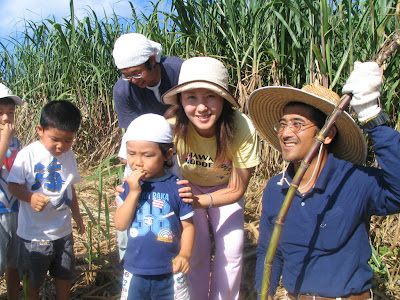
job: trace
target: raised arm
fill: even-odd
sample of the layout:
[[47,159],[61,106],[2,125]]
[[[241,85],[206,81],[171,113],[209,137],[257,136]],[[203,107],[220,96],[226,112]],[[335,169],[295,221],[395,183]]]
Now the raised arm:
[[129,192],[126,197],[122,204],[123,205],[118,206],[114,216],[114,224],[116,229],[122,231],[128,229],[132,223],[139,199],[140,194],[141,192],[140,179],[145,173],[141,170],[134,170],[127,178],[127,182],[129,186]]
[[0,126],[0,132],[1,136],[0,143],[0,166],[2,166],[6,157],[7,152],[11,141],[15,134],[15,126],[16,125],[7,123],[5,124]]

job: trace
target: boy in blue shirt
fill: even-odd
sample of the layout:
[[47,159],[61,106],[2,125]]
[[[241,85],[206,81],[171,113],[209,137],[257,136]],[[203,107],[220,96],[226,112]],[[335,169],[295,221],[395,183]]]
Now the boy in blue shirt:
[[187,273],[190,267],[189,263],[194,240],[193,209],[190,204],[183,202],[179,195],[177,182],[178,178],[174,175],[167,173],[164,169],[172,166],[173,147],[171,126],[164,117],[154,114],[145,114],[135,119],[128,127],[123,140],[126,144],[128,165],[133,169],[123,186],[125,191],[116,198],[121,205],[117,208],[114,219],[116,230],[127,230],[129,235],[127,249],[124,259],[124,276],[121,299],[176,299],[173,295],[181,291],[174,291],[174,273]]

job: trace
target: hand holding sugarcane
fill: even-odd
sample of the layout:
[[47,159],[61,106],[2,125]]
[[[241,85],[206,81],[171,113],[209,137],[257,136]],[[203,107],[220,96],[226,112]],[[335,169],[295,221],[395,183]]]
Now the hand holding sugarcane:
[[381,71],[379,65],[375,62],[365,62],[363,63],[358,61],[354,63],[354,69],[347,80],[342,90],[343,94],[352,94],[352,99],[350,104],[357,114],[358,120],[362,123],[371,119],[380,113],[381,109],[378,105],[377,99],[380,95],[380,90],[382,83]]

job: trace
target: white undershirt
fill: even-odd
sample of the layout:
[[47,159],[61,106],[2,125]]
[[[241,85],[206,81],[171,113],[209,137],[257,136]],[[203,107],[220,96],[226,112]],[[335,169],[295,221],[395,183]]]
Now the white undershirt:
[[152,86],[148,86],[145,88],[152,90],[157,100],[161,103],[161,98],[159,90],[159,87],[161,83],[161,80],[160,80],[157,85],[150,87]]

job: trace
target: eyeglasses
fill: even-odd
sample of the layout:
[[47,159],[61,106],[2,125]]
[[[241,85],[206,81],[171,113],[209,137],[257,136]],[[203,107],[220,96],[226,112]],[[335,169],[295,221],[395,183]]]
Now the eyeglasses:
[[281,133],[288,127],[290,128],[292,132],[297,133],[301,131],[305,130],[312,127],[304,128],[304,126],[305,126],[311,125],[314,126],[316,125],[312,123],[305,124],[297,122],[293,122],[295,123],[291,123],[290,125],[285,123],[278,123],[274,124],[273,128],[277,133]]
[[131,81],[133,79],[138,79],[142,78],[143,74],[143,72],[141,72],[141,73],[130,76],[125,76],[127,75],[122,74],[122,78],[120,79],[127,81]]

